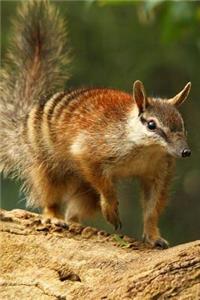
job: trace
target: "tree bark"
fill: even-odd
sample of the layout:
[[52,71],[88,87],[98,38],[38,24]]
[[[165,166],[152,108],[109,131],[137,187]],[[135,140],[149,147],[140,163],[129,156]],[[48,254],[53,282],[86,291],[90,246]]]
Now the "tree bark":
[[45,299],[71,299],[90,299],[94,300],[103,299],[170,299],[200,299],[200,240],[163,250],[152,249],[139,242],[125,236],[121,237],[114,235],[110,235],[105,232],[89,227],[84,227],[78,224],[53,223],[48,220],[43,220],[40,215],[21,210],[8,211],[0,210],[0,240],[1,244],[0,257],[0,299]]

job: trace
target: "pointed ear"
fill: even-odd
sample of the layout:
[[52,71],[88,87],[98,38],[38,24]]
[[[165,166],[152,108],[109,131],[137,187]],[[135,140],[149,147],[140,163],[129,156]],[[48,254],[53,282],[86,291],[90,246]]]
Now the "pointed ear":
[[169,104],[174,105],[178,107],[179,106],[186,100],[189,94],[191,87],[191,82],[188,82],[182,91],[179,93],[174,97],[168,100],[167,103],[171,103]]
[[145,109],[147,105],[147,99],[144,87],[142,82],[138,80],[136,80],[133,85],[133,94],[134,102],[135,100],[137,107],[138,105],[139,112],[142,113]]

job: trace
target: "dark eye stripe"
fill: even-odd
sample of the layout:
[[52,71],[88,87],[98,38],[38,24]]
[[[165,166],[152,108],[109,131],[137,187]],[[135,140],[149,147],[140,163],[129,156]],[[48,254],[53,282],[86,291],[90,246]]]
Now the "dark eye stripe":
[[[153,131],[162,137],[165,141],[168,141],[168,138],[166,134],[161,128],[158,127]],[[142,116],[141,115],[140,119],[142,123],[143,124],[147,124],[148,121]]]
[[162,129],[158,128],[154,131],[161,136],[165,141],[168,141],[168,138],[166,134]]

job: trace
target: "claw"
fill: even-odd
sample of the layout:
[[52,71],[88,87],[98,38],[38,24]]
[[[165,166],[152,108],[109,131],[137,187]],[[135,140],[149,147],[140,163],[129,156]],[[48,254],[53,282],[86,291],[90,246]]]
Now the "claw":
[[157,248],[161,249],[165,249],[169,248],[169,245],[167,241],[161,238],[159,239],[158,239],[154,242],[154,246]]
[[113,226],[115,230],[121,229],[122,225],[120,220],[119,217],[118,208],[118,204],[117,202],[111,205],[107,203],[104,202],[101,208],[102,208],[102,211],[103,215],[108,222]]
[[115,231],[121,230],[122,228],[122,224],[120,220],[118,220],[118,222],[114,227]]
[[48,218],[44,217],[42,221],[43,224],[50,224],[55,226],[62,227],[64,229],[68,229],[69,226],[68,225],[64,220],[53,217],[54,218]]
[[164,239],[160,237],[156,239],[149,238],[147,235],[144,235],[143,238],[143,242],[147,243],[158,249],[167,249],[169,246],[168,242]]

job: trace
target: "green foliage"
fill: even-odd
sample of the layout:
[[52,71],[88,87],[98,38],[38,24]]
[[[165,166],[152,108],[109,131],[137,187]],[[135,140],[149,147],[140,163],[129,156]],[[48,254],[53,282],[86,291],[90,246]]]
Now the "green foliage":
[[[175,1],[157,0],[136,1],[134,0],[122,1],[118,0],[97,0],[100,7],[106,5],[119,6],[124,6],[128,4],[131,4],[135,6],[137,10],[138,17],[141,23],[148,25],[152,23],[157,21],[161,27],[161,38],[163,42],[169,42],[174,40],[187,38],[188,36],[197,34],[197,29],[200,24],[200,5],[199,1],[185,1],[179,0]],[[90,1],[90,3],[94,3],[96,1]]]
[[114,234],[113,237],[119,247],[124,248],[129,248],[130,247],[130,243],[129,243],[122,238],[117,234]]

